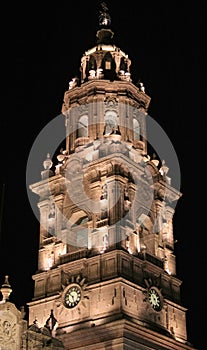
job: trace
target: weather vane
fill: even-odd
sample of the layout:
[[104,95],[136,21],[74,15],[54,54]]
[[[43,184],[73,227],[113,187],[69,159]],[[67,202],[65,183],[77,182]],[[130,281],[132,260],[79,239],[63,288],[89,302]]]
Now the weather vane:
[[101,4],[102,10],[100,12],[99,21],[99,25],[108,26],[111,24],[111,18],[109,14],[107,13],[108,9],[108,8],[105,2],[102,2]]

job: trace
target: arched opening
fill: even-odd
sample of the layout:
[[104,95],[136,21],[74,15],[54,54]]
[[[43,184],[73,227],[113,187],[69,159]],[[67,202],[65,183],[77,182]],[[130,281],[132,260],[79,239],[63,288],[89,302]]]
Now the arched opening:
[[104,79],[108,79],[112,81],[116,79],[116,65],[114,60],[112,56],[109,52],[107,52],[104,57],[102,61],[102,63],[101,67],[103,70]]
[[133,118],[133,134],[134,140],[140,140],[140,125],[136,118]]
[[105,119],[104,117],[105,122],[104,131],[104,135],[106,135],[112,133],[112,131],[117,129],[118,126],[117,121],[117,113],[114,111],[107,111],[105,115]]
[[89,73],[92,71],[94,71],[94,75],[97,69],[97,66],[95,58],[92,56],[90,56],[90,58],[87,62],[85,74],[86,74],[86,77],[88,77],[92,74]]
[[86,115],[84,115],[80,117],[78,121],[77,130],[77,135],[78,139],[80,137],[88,137],[88,116]]

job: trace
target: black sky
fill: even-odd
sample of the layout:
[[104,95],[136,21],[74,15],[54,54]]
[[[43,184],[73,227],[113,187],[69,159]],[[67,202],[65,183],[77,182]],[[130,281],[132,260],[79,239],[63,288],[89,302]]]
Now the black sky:
[[[207,298],[206,285],[206,205],[205,194],[206,182],[204,153],[206,114],[206,65],[207,61],[205,28],[206,24],[206,8],[205,1],[191,2],[141,1],[136,3],[130,0],[123,4],[113,1],[107,2],[112,20],[112,28],[114,32],[115,44],[128,54],[132,62],[131,71],[134,84],[141,78],[151,101],[148,113],[158,122],[172,141],[180,164],[181,174],[181,191],[183,195],[177,204],[174,219],[174,235],[178,241],[175,246],[177,261],[177,275],[183,281],[182,288],[183,305],[188,309],[187,316],[188,337],[197,349],[203,350],[207,347],[205,318],[207,313],[206,302]],[[39,225],[28,200],[26,185],[26,169],[29,152],[38,134],[47,123],[61,113],[63,95],[72,77],[79,74],[80,60],[85,51],[95,46],[100,6],[100,1],[80,2],[61,1],[48,4],[42,8],[39,3],[34,3],[5,5],[1,47],[2,65],[1,83],[2,87],[1,144],[1,192],[4,184],[4,200],[0,247],[0,285],[4,280],[4,275],[8,273],[13,290],[10,299],[20,306],[30,301],[33,295],[33,284],[31,276],[37,269],[37,257]],[[41,172],[43,164],[37,164]],[[42,160],[47,156],[43,153]]]

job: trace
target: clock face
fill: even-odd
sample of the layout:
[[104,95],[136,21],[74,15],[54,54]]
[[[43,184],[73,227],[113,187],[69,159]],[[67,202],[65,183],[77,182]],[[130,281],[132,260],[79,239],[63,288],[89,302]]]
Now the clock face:
[[149,301],[154,310],[159,311],[162,309],[162,302],[160,292],[155,288],[150,288],[148,296]]
[[81,290],[79,286],[75,285],[69,287],[64,295],[64,305],[68,308],[72,308],[74,307],[80,302],[81,298]]

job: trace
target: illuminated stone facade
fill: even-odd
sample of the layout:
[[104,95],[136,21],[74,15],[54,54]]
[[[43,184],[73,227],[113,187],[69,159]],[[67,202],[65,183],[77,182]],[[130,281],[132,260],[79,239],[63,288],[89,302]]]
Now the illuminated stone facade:
[[24,334],[23,349],[33,349],[26,340],[35,338],[37,342],[49,349],[108,349],[112,350],[131,349],[192,349],[187,340],[186,321],[186,309],[181,305],[180,294],[181,282],[176,276],[173,229],[174,202],[180,199],[181,193],[171,186],[171,180],[167,175],[168,168],[161,160],[155,159],[148,154],[147,143],[146,117],[151,98],[146,94],[142,82],[137,86],[133,84],[130,71],[131,62],[126,54],[113,44],[113,33],[110,28],[110,18],[104,6],[101,15],[100,29],[97,33],[97,45],[85,53],[81,60],[81,77],[72,79],[64,96],[60,118],[65,118],[65,149],[60,150],[56,164],[47,156],[39,182],[30,185],[31,191],[38,195],[38,206],[40,214],[40,239],[38,257],[38,270],[33,276],[34,284],[34,299],[28,303],[29,311],[29,329]]

